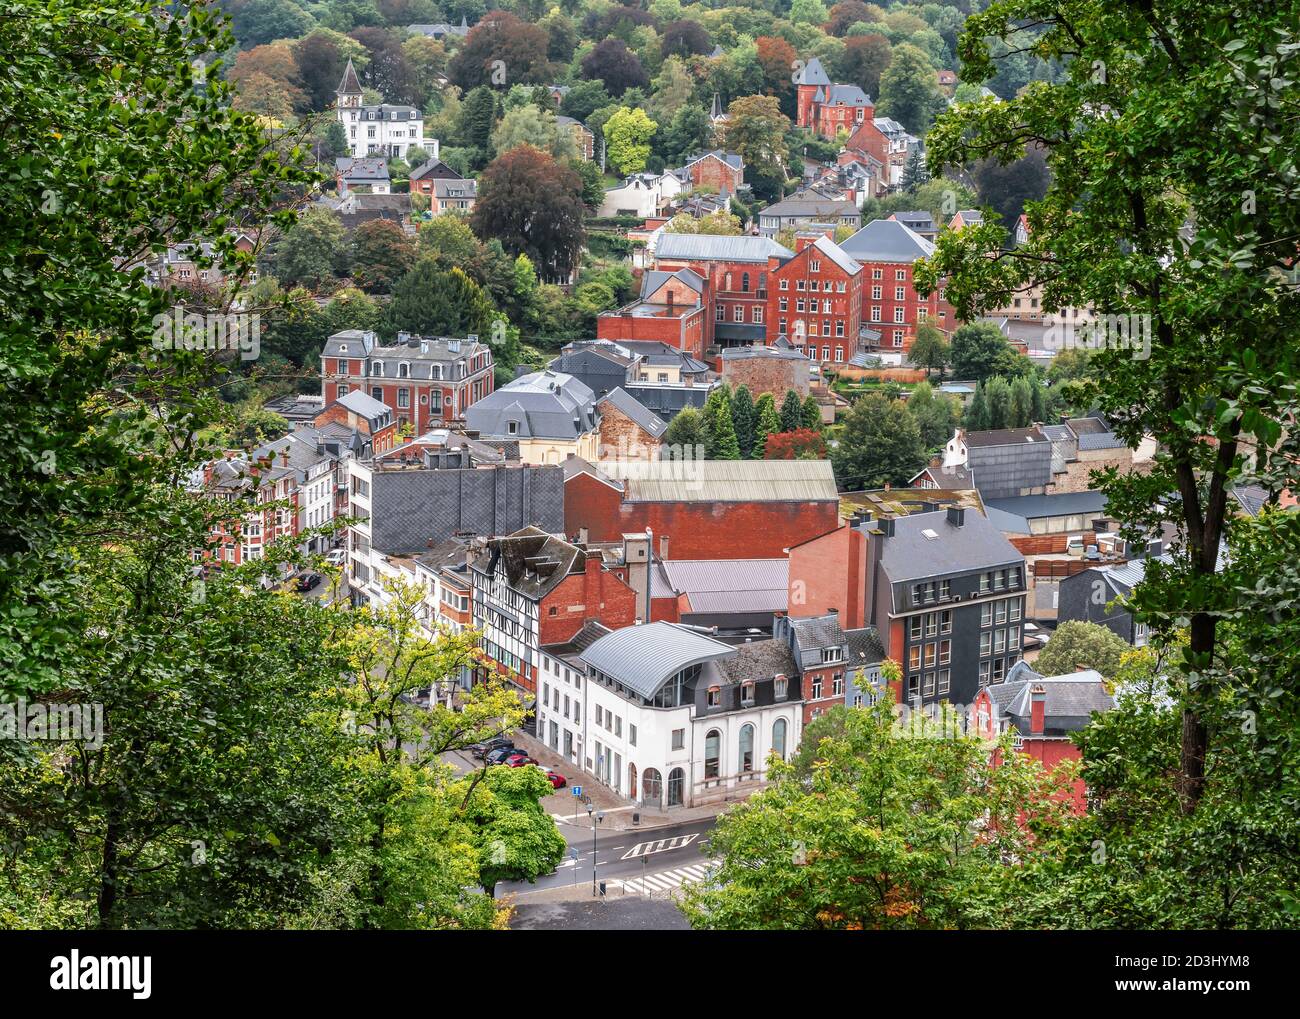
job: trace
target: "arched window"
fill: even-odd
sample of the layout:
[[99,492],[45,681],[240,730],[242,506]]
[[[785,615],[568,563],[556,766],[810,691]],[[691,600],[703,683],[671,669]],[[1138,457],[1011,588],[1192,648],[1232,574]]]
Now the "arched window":
[[742,273],[741,288],[742,292],[749,292],[750,277],[748,272]]
[[705,742],[704,776],[706,780],[719,778],[720,772],[720,731],[715,729],[708,732]]
[[662,777],[656,768],[647,768],[643,770],[642,783],[642,801],[647,805],[659,806],[662,801]]
[[668,792],[667,805],[670,807],[683,805],[684,799],[684,770],[679,767],[671,770],[668,780]]
[[409,362],[401,362],[399,365],[398,377],[402,379],[409,378]]
[[788,723],[784,718],[779,718],[773,723],[772,736],[772,751],[780,760],[785,760]]
[[739,769],[741,773],[748,773],[754,771],[754,725],[745,723],[740,730],[739,747]]
[[635,764],[629,762],[629,770],[628,774],[629,778],[628,785],[629,795],[635,797],[638,787],[637,780],[638,776]]

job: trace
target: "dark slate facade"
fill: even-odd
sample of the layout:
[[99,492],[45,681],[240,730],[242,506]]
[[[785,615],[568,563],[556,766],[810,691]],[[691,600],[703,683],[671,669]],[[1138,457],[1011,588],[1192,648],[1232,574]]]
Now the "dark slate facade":
[[1052,480],[1052,443],[1036,429],[1008,430],[970,433],[966,439],[968,456],[967,467],[973,473],[975,485],[984,500],[1005,498],[1045,493]]
[[488,536],[510,534],[530,524],[548,532],[563,532],[563,470],[558,466],[499,466],[473,469],[403,469],[374,471],[371,480],[371,524],[373,549],[386,554],[412,554],[425,551],[430,542],[439,542],[458,534]]

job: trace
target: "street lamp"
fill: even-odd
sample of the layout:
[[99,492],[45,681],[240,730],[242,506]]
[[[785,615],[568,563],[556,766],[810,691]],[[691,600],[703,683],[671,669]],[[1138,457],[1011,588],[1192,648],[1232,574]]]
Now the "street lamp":
[[597,896],[597,875],[596,871],[597,863],[597,824],[603,820],[603,812],[595,811],[594,806],[590,802],[587,806],[587,812],[592,820],[593,848],[592,871],[593,869],[592,888],[593,897]]

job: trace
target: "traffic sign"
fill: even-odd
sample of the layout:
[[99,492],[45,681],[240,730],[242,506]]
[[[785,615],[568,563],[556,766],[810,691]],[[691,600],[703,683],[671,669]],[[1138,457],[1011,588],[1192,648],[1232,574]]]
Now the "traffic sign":
[[573,797],[580,797],[582,794],[582,786],[578,785],[571,786],[572,792]]

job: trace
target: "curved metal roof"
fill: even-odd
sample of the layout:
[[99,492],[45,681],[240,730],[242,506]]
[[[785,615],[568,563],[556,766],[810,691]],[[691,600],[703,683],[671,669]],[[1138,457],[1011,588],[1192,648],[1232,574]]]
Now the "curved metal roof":
[[579,656],[582,661],[592,666],[642,698],[653,698],[663,684],[680,670],[694,664],[727,656],[734,651],[730,646],[686,627],[663,621],[618,629],[598,639]]

